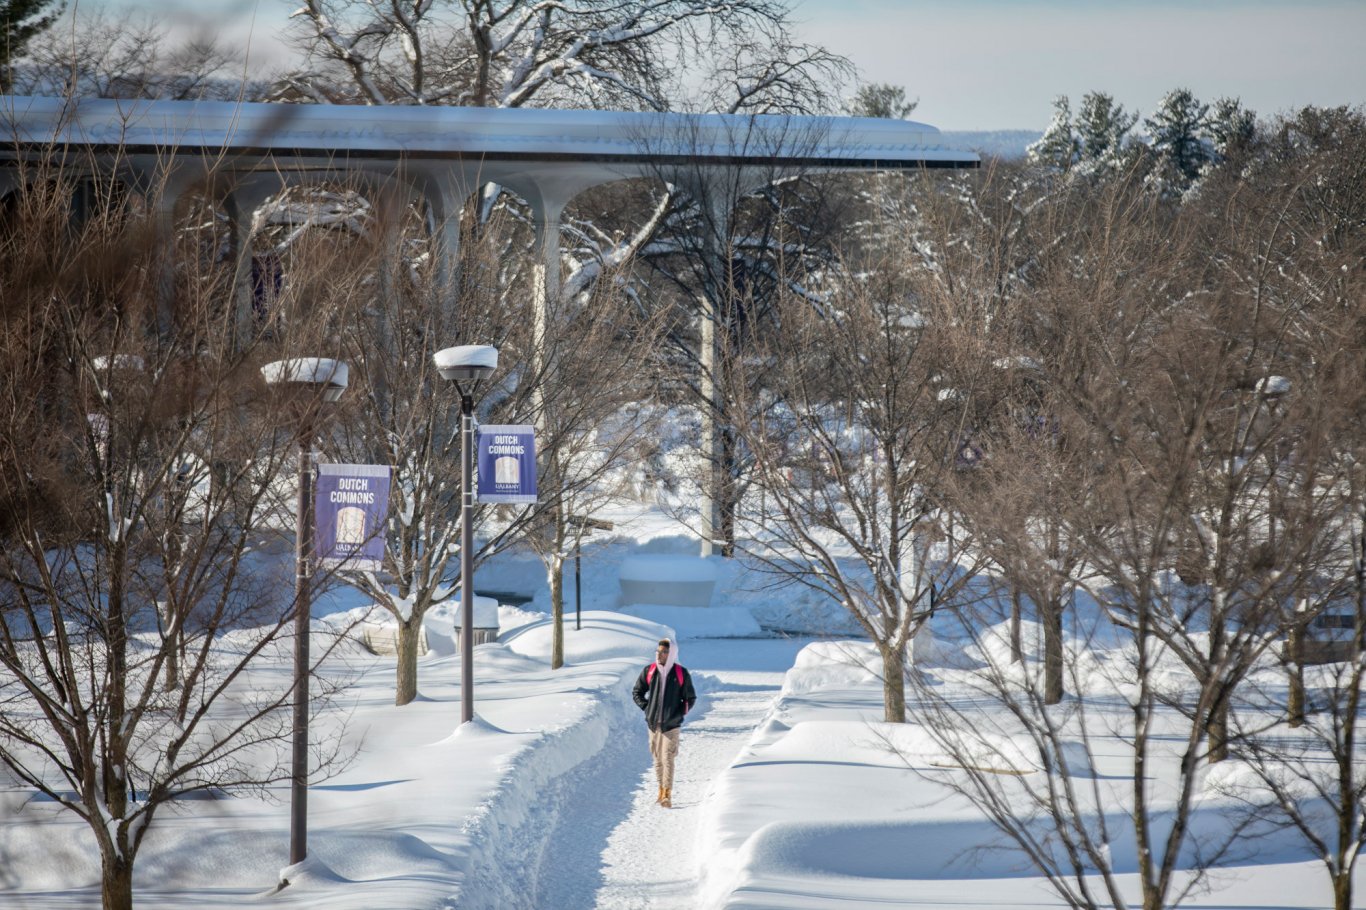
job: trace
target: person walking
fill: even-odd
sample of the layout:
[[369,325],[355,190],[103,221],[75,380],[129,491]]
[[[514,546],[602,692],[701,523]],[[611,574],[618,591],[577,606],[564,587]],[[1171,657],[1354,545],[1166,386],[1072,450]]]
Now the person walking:
[[672,808],[671,796],[676,754],[679,748],[680,730],[684,717],[696,702],[696,695],[690,674],[678,661],[678,645],[666,637],[658,642],[655,661],[642,670],[633,688],[633,699],[645,714],[650,744],[659,790],[657,802],[661,807]]

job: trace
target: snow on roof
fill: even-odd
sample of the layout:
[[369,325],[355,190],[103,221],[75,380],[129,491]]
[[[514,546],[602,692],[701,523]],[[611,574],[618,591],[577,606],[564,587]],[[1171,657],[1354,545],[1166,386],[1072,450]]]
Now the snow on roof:
[[666,162],[820,166],[841,168],[860,167],[976,166],[977,154],[948,147],[936,127],[912,121],[865,118],[414,106],[361,106],[110,99],[83,99],[73,102],[58,98],[0,96],[0,118],[6,132],[23,142],[79,144],[286,153],[297,156],[357,157],[458,158],[571,161]]

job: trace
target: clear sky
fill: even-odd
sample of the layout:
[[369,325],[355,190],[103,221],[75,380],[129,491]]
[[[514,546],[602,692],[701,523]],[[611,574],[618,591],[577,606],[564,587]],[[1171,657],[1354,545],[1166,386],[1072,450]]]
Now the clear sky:
[[[1106,90],[1129,109],[1149,113],[1167,90],[1184,85],[1204,101],[1227,95],[1239,98],[1263,116],[1310,105],[1366,104],[1366,0],[791,0],[801,40],[821,44],[853,60],[864,80],[902,85],[920,104],[914,117],[944,129],[1042,129],[1050,119],[1052,98],[1065,93],[1075,101],[1089,90]],[[253,56],[258,67],[280,60],[278,36],[296,3],[282,0],[112,0],[119,7],[141,10],[177,27],[212,28],[237,41],[244,41],[254,20]],[[88,10],[93,0],[78,0]]]

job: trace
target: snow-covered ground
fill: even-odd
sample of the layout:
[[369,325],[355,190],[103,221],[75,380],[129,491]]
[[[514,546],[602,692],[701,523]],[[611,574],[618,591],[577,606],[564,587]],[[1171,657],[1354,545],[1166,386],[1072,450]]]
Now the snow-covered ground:
[[[967,910],[1065,906],[1016,850],[1003,848],[1000,836],[968,802],[933,781],[938,769],[954,764],[914,720],[902,726],[882,724],[882,684],[868,668],[877,666],[872,647],[857,641],[823,641],[804,648],[786,677],[783,689],[741,754],[721,775],[705,808],[701,835],[711,847],[698,906],[731,910],[808,910],[889,906]],[[1324,908],[1332,905],[1332,891],[1322,865],[1289,838],[1259,843],[1237,863],[1210,876],[1211,892],[1191,895],[1181,905],[1208,908]],[[1110,743],[1094,746],[1097,777],[1124,781],[1124,753]],[[1130,906],[1142,906],[1136,874],[1120,875]],[[940,665],[926,670],[953,686],[954,670]],[[1002,743],[995,760],[1011,755],[1011,743]],[[1014,753],[1022,759],[1028,746],[1022,743]],[[1366,897],[1358,896],[1355,906],[1366,906]]]
[[[310,789],[310,860],[283,873],[291,885],[275,890],[288,854],[288,787],[280,784],[267,800],[241,796],[185,804],[179,815],[160,815],[137,862],[138,906],[216,910],[250,904],[330,908],[481,910],[485,908],[825,908],[862,906],[940,908],[1064,907],[1063,902],[1012,851],[991,849],[1000,839],[973,808],[935,782],[936,746],[916,722],[892,728],[881,723],[882,692],[867,645],[852,641],[755,634],[736,611],[778,626],[838,631],[839,617],[791,591],[772,591],[734,564],[716,566],[717,592],[711,608],[645,608],[619,613],[616,568],[627,556],[695,553],[695,541],[644,508],[614,516],[619,533],[584,550],[582,629],[576,631],[570,602],[566,668],[549,670],[550,632],[540,563],[525,557],[505,557],[480,570],[479,587],[534,595],[526,609],[502,609],[499,641],[475,648],[476,722],[460,727],[459,657],[432,652],[420,659],[418,702],[393,707],[393,661],[350,645],[339,649],[327,672],[349,679],[341,708],[314,721],[319,734],[342,731],[356,751],[348,767]],[[0,791],[0,908],[72,908],[98,905],[98,856],[82,823],[12,786]],[[628,691],[660,635],[678,633],[682,660],[693,672],[700,698],[683,731],[673,810],[658,808],[642,720]],[[1323,867],[1286,838],[1261,844],[1240,865],[1221,872],[1188,905],[1215,908],[1322,908],[1332,901]],[[338,593],[318,603],[319,628],[359,604]],[[966,683],[952,661],[921,665],[947,691]],[[287,648],[261,673],[288,673]],[[1097,779],[1124,773],[1119,757],[1113,767],[1096,766]],[[938,627],[943,653],[964,646]],[[1114,738],[1093,749],[1098,756],[1114,753]]]

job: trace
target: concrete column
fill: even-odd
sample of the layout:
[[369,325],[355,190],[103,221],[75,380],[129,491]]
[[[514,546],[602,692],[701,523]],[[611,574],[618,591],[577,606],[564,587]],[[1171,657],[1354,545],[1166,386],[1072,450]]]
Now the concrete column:
[[241,348],[247,345],[254,331],[253,294],[251,267],[251,250],[253,233],[252,210],[244,204],[238,193],[230,192],[224,197],[223,202],[228,221],[234,270],[230,290],[231,323],[236,347]]
[[[545,354],[551,314],[558,312],[561,289],[561,257],[560,234],[564,201],[555,199],[543,202],[536,207],[535,246],[538,258],[534,265],[533,318],[534,322],[533,355],[539,358]],[[545,377],[544,371],[538,368],[537,373]],[[536,364],[548,368],[549,364]]]
[[281,178],[272,174],[269,178],[250,180],[237,186],[223,196],[223,204],[228,217],[233,251],[234,273],[230,295],[231,315],[236,343],[239,349],[249,344],[257,329],[257,315],[254,311],[254,287],[252,270],[255,229],[254,214],[267,197],[284,189],[286,182]]
[[722,345],[728,316],[722,309],[731,290],[724,285],[727,273],[733,208],[743,197],[771,180],[775,176],[771,171],[740,168],[721,168],[708,171],[699,168],[670,176],[670,181],[685,189],[703,209],[702,256],[710,284],[698,298],[700,325],[700,392],[702,396],[700,450],[707,464],[699,502],[701,555],[705,557],[720,552],[724,544],[722,503],[729,478],[725,475],[723,435],[726,379]]
[[461,278],[460,254],[462,212],[470,190],[461,176],[457,172],[440,181],[424,181],[420,186],[420,191],[427,206],[428,218],[428,230],[434,244],[435,268],[433,279],[435,292],[447,303],[448,312],[453,312],[458,304],[459,289]]
[[113,176],[124,183],[129,193],[141,197],[154,224],[154,236],[157,249],[153,260],[156,271],[153,286],[155,298],[155,319],[158,332],[164,335],[172,331],[175,320],[175,284],[176,208],[191,184],[184,170],[176,170],[173,164],[138,160],[117,169]]
[[724,329],[720,324],[725,315],[717,306],[726,291],[722,281],[725,274],[731,210],[731,195],[713,186],[707,185],[696,188],[696,196],[705,213],[703,243],[704,267],[714,273],[714,287],[706,288],[698,298],[700,325],[700,391],[702,399],[700,449],[706,464],[699,505],[700,525],[700,556],[714,556],[723,547],[721,505],[725,483],[722,440],[722,416],[724,412],[724,367],[720,347]]
[[156,275],[155,289],[158,332],[164,335],[172,332],[176,317],[175,267],[176,245],[175,214],[182,192],[167,186],[150,199],[155,220],[155,236],[158,249],[155,259]]

